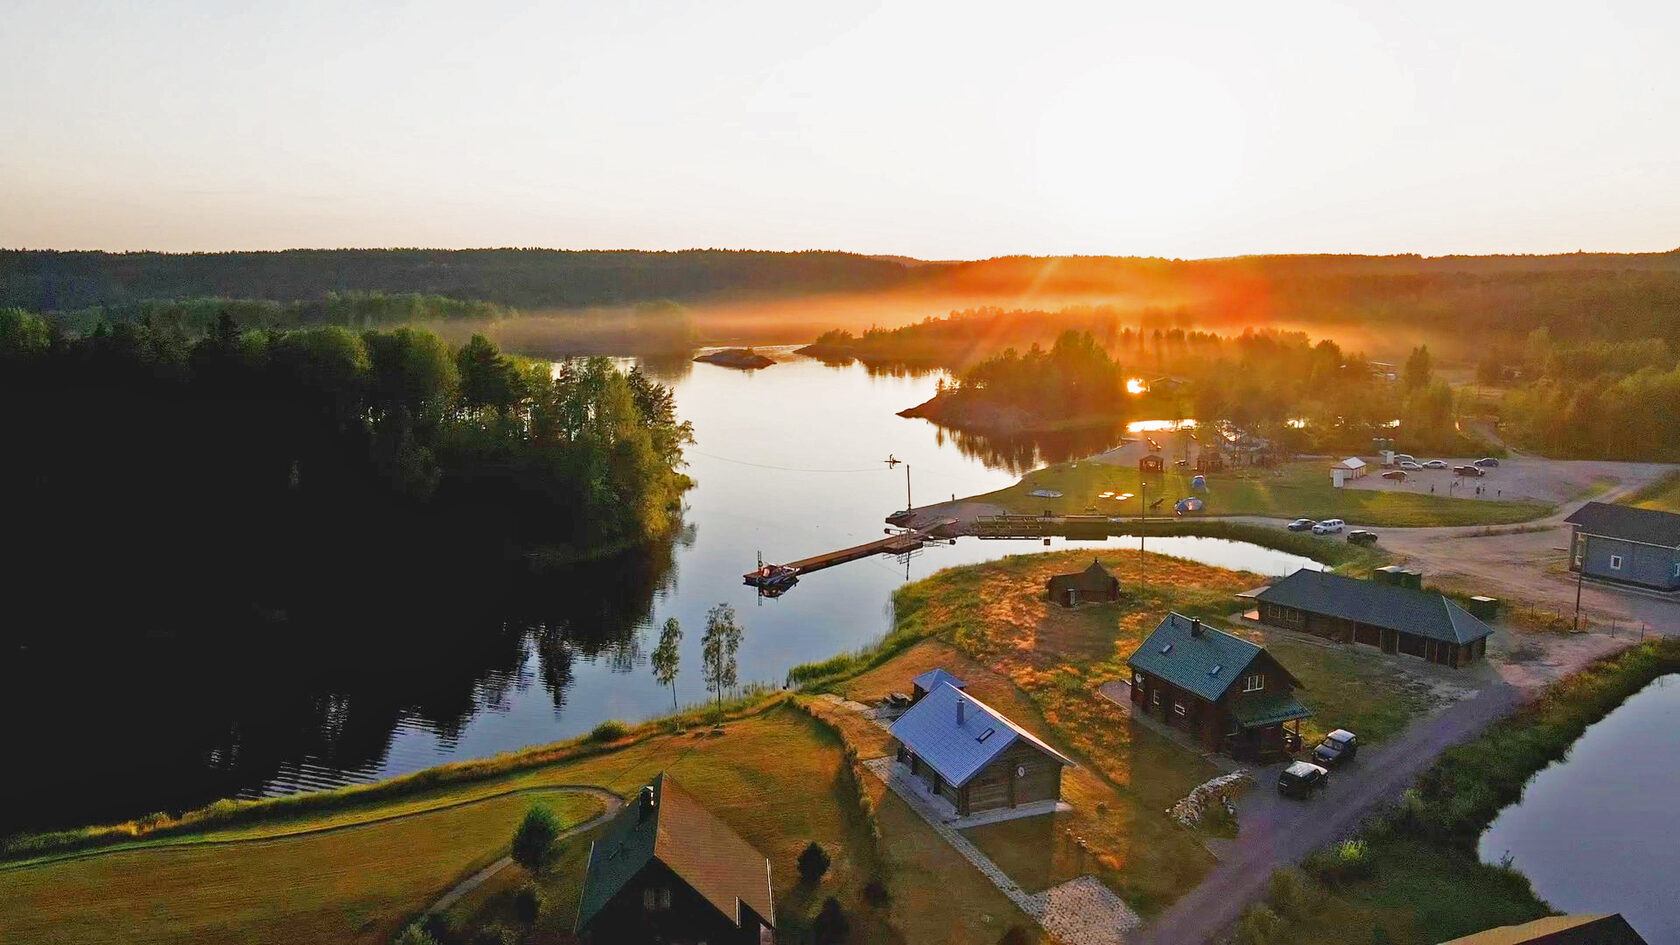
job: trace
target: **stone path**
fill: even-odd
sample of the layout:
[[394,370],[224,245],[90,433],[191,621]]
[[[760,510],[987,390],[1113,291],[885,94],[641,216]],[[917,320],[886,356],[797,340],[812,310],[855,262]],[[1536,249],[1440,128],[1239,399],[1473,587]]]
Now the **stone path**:
[[1142,926],[1140,916],[1095,877],[1087,874],[1036,894],[1029,894],[955,828],[916,786],[909,771],[890,757],[864,761],[865,766],[897,794],[949,844],[1026,913],[1064,945],[1126,945],[1126,934]]

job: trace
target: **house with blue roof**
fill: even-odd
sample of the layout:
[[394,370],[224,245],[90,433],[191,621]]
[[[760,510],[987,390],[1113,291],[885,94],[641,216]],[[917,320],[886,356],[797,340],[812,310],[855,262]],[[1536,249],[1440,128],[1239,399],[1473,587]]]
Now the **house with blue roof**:
[[1192,734],[1208,751],[1225,753],[1242,760],[1270,760],[1299,745],[1299,722],[1313,713],[1295,698],[1293,690],[1305,687],[1262,646],[1206,624],[1196,618],[1170,613],[1127,660],[1132,672],[1130,699],[1135,713],[1146,714]]
[[1074,762],[996,710],[946,681],[936,686],[895,721],[891,729],[898,761],[926,785],[929,794],[948,801],[957,816],[965,817],[978,812],[1059,800],[1062,768],[1074,766]]
[[937,689],[940,685],[948,683],[960,690],[966,689],[966,684],[959,678],[942,668],[935,668],[927,671],[915,677],[912,681],[911,703],[918,702],[929,693]]

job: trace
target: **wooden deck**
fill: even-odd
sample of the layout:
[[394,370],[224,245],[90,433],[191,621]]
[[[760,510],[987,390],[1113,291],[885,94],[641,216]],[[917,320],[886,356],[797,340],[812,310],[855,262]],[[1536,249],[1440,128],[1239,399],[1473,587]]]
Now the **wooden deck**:
[[[858,545],[786,563],[784,566],[793,569],[799,576],[877,554],[904,554],[919,549],[932,537],[934,532],[956,525],[957,519],[946,518],[909,532],[891,535]],[[750,572],[742,576],[747,584],[753,584],[756,572]]]

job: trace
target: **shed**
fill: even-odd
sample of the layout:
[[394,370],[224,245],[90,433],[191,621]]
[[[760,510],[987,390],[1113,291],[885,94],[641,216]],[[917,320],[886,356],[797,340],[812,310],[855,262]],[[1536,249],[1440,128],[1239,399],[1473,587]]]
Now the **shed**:
[[1361,459],[1357,457],[1348,457],[1331,467],[1333,487],[1340,488],[1344,486],[1346,482],[1365,476],[1368,470],[1367,464]]
[[981,811],[1059,799],[1062,768],[1077,767],[1074,762],[991,707],[947,683],[939,686],[896,720],[891,729],[898,761],[908,767],[912,776],[926,784],[930,793],[949,802],[960,817]]
[[1445,595],[1372,580],[1363,580],[1302,568],[1258,594],[1260,621],[1344,642],[1375,646],[1387,653],[1402,653],[1458,668],[1484,655],[1491,628]]
[[1148,454],[1139,459],[1139,468],[1141,473],[1161,473],[1164,469],[1164,462],[1161,456],[1157,454]]
[[966,689],[966,684],[961,680],[942,668],[936,668],[927,671],[915,677],[912,681],[912,705],[920,700],[943,684],[949,684],[960,691]]
[[1680,514],[1599,502],[1587,502],[1563,521],[1573,527],[1569,569],[1597,579],[1665,591],[1680,590]]
[[1114,601],[1120,597],[1120,582],[1094,557],[1091,565],[1081,572],[1051,576],[1047,583],[1047,595],[1050,600],[1065,607],[1072,607],[1092,601]]

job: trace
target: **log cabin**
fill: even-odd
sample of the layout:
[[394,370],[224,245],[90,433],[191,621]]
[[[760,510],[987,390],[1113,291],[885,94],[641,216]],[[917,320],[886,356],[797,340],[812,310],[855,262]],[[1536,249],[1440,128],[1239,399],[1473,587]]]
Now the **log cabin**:
[[1267,624],[1305,632],[1345,643],[1357,643],[1454,667],[1462,667],[1484,656],[1491,628],[1455,602],[1438,593],[1302,568],[1257,594],[1259,620]]
[[1075,763],[991,707],[949,683],[942,684],[915,704],[891,726],[898,761],[927,786],[929,793],[947,801],[958,816],[965,817],[980,812],[1060,799],[1062,769]]

